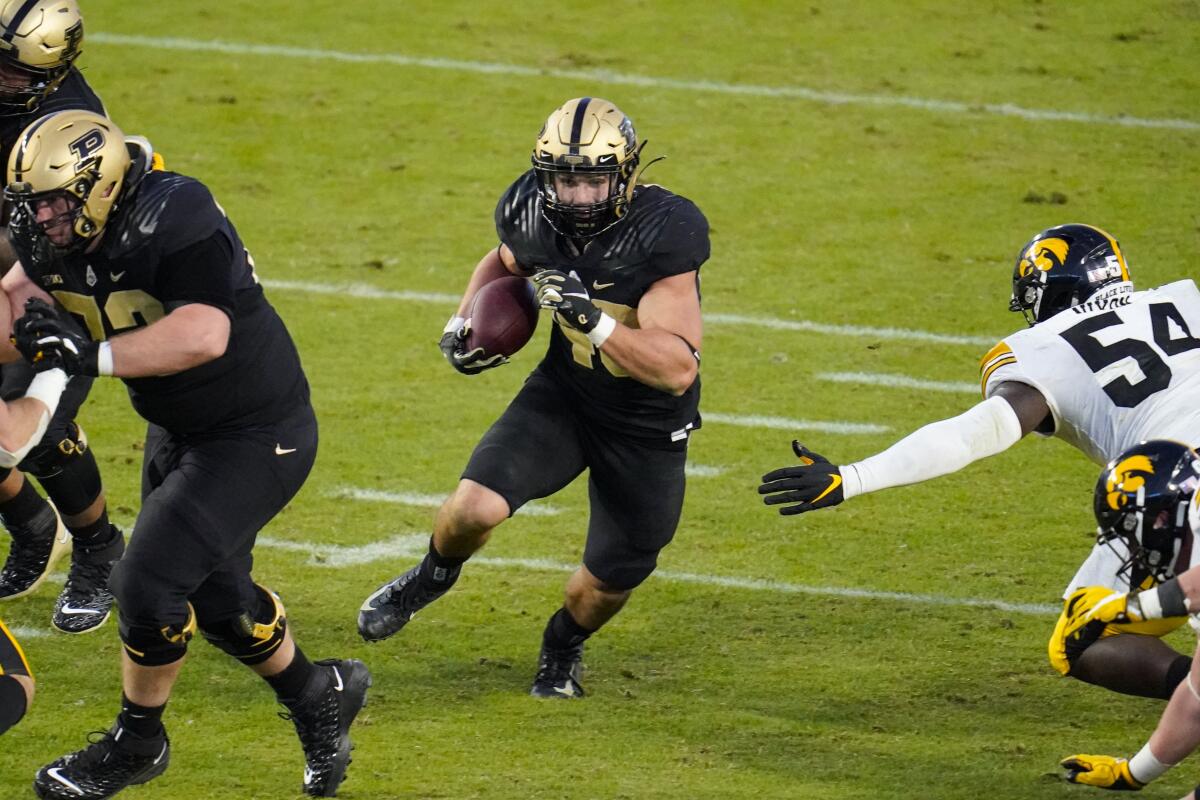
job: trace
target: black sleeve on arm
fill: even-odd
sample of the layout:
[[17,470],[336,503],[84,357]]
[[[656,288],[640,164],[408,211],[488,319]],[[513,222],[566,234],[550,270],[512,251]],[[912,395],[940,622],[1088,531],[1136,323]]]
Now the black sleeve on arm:
[[679,203],[667,221],[653,248],[652,255],[655,272],[662,277],[698,270],[710,257],[709,227],[706,219],[697,207],[689,201],[679,197]]
[[234,256],[231,242],[222,231],[216,231],[210,236],[163,257],[159,266],[156,290],[159,298],[168,312],[183,305],[198,303],[214,306],[232,317],[236,303],[234,285]]

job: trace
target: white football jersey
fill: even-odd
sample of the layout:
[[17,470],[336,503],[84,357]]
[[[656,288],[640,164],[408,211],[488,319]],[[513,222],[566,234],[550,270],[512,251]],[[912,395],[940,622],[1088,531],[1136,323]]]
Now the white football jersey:
[[[981,380],[984,396],[990,398],[1000,384],[1011,380],[1035,387],[1045,398],[1053,416],[1054,435],[1068,442],[1102,465],[1139,442],[1151,439],[1169,439],[1200,447],[1200,337],[1200,292],[1192,280],[1182,280],[1146,291],[1133,292],[1130,284],[1119,284],[1097,293],[1086,303],[1070,308],[1035,326],[1012,334],[993,348],[981,362]],[[1129,591],[1127,577],[1116,574],[1127,553],[1118,541],[1111,546],[1097,544],[1067,587],[1064,598],[1081,586],[1104,585],[1119,591]],[[1190,562],[1200,563],[1200,517],[1195,517]]]
[[1200,327],[1200,291],[1192,280],[1184,280],[1136,293],[1128,283],[1107,287],[1085,302],[1001,340],[981,361],[981,385],[984,396],[991,397],[1001,383],[1012,381],[1031,385],[1043,395],[1052,413],[1055,435],[1071,444],[1102,465],[1141,440],[1169,439],[1200,447]]

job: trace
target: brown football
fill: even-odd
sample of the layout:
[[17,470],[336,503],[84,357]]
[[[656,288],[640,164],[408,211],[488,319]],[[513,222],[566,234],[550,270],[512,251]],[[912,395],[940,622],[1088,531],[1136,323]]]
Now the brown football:
[[467,350],[482,347],[487,354],[511,356],[521,349],[532,337],[538,320],[538,309],[534,299],[534,288],[528,280],[515,276],[506,276],[486,284],[477,292],[470,310],[471,327],[466,342]]

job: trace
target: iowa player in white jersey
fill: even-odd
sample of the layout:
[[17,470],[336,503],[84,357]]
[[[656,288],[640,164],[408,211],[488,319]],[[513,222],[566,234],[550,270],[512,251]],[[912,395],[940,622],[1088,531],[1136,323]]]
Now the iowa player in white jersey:
[[[841,467],[793,442],[800,463],[765,474],[759,493],[786,516],[832,506],[860,494],[939,477],[1006,449],[1031,432],[1061,438],[1103,464],[1142,439],[1173,439],[1191,444],[1200,441],[1200,337],[1200,292],[1190,279],[1135,293],[1122,249],[1110,234],[1089,225],[1067,224],[1039,232],[1020,251],[1014,269],[1010,310],[1022,313],[1030,327],[1005,338],[980,361],[984,400],[962,415],[927,425],[880,453]],[[1097,583],[1121,588],[1120,560],[1109,548],[1097,546],[1064,594],[1067,601],[1049,646],[1053,666],[1063,674],[1130,694],[1168,698],[1187,670],[1186,659],[1153,636],[1113,636],[1101,640],[1064,637],[1067,621],[1087,611],[1072,593],[1080,586]],[[1161,635],[1161,626],[1139,631]]]
[[428,555],[423,562],[368,596],[359,616],[359,631],[367,640],[381,640],[399,631],[417,611],[450,589],[463,563],[487,541],[490,532],[528,501],[554,494],[588,469],[590,509],[583,563],[567,582],[565,603],[546,623],[532,695],[551,699],[583,695],[579,679],[583,642],[619,611],[634,589],[654,571],[659,551],[673,539],[682,508],[687,440],[699,423],[699,353],[701,329],[698,271],[709,255],[708,225],[695,204],[661,187],[638,184],[640,145],[629,119],[608,100],[585,97],[570,100],[551,114],[535,142],[532,169],[521,175],[503,195],[494,213],[500,244],[477,265],[455,317],[447,325],[441,344],[449,363],[468,375],[504,363],[500,357],[465,349],[464,317],[481,285],[510,274],[533,278],[541,305],[557,312],[547,355],[475,449],[457,487],[438,513]]

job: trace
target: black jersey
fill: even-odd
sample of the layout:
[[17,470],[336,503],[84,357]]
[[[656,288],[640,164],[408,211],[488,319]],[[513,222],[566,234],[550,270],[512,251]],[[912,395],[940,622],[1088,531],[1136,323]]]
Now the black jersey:
[[[521,267],[533,270],[549,268],[576,273],[599,308],[625,325],[636,327],[639,301],[653,283],[666,277],[699,270],[710,254],[707,220],[692,202],[656,185],[637,186],[627,216],[610,229],[587,241],[580,252],[571,241],[556,233],[540,212],[536,178],[531,170],[520,177],[503,195],[494,214],[500,240],[510,248]],[[699,426],[700,376],[679,398],[633,379],[589,342],[585,335],[558,322],[557,316],[549,347],[539,369],[572,389],[582,413],[591,420],[636,436],[682,438],[688,429]]]
[[223,310],[232,322],[226,353],[214,360],[173,375],[125,379],[134,408],[147,420],[175,434],[215,432],[268,424],[309,403],[309,389],[296,349],[283,322],[266,299],[253,271],[253,264],[235,229],[202,182],[166,171],[150,171],[121,202],[96,251],[39,262],[30,254],[18,252],[31,280],[48,292],[83,325],[95,342],[151,324],[180,306],[198,302]]
[[48,114],[66,110],[87,110],[106,116],[104,105],[77,68],[71,67],[67,75],[57,89],[41,102],[35,110],[18,116],[8,117],[0,117],[0,156],[3,160],[0,164],[0,170],[5,170],[12,147],[22,131],[35,120]]

